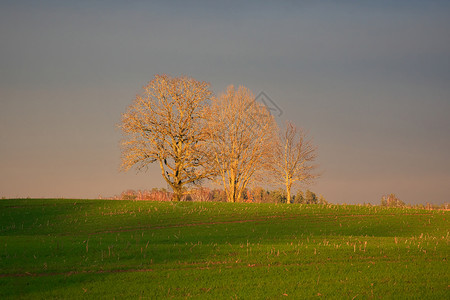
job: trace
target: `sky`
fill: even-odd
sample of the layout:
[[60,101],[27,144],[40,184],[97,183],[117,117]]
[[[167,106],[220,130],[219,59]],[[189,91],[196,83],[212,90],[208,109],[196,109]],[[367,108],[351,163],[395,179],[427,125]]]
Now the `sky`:
[[130,1],[1,1],[0,9],[0,197],[34,197],[94,198],[112,196],[128,189],[148,189],[165,186],[157,164],[153,165],[145,172],[120,172],[120,132],[117,128],[121,115],[146,83],[156,74],[185,75],[211,83],[211,88],[217,96],[230,84],[247,86],[256,95],[263,91],[278,108],[276,119],[282,125],[287,119],[306,130],[318,148],[318,162],[322,176],[309,188],[333,203],[379,203],[382,195],[393,193],[405,203],[449,203],[450,196],[450,1],[338,1],[258,1]]

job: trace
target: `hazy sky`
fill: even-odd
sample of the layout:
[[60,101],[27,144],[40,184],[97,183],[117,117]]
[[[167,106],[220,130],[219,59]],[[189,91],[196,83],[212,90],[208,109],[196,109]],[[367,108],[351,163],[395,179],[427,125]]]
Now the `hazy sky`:
[[379,203],[382,194],[394,193],[406,203],[443,203],[450,201],[450,1],[341,1],[339,5],[331,1],[260,1],[256,2],[226,1],[216,4],[205,1],[175,1],[147,2],[95,1],[1,1],[0,9],[0,197],[72,197],[93,198],[117,194],[126,189],[148,189],[154,187],[165,187],[157,165],[152,166],[147,173],[119,173],[120,157],[119,141],[122,136],[116,127],[122,113],[141,89],[155,74],[186,75],[209,82],[217,95],[229,84],[244,85],[257,94],[263,90],[282,111],[279,121],[291,120],[308,131],[319,149],[319,163],[324,174],[311,189],[334,203]]

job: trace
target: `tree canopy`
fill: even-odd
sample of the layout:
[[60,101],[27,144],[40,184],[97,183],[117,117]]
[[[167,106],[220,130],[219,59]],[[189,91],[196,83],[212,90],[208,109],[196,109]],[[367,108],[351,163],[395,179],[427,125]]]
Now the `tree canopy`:
[[125,137],[122,142],[122,166],[126,171],[135,165],[138,169],[146,168],[150,163],[159,162],[162,176],[174,192],[174,200],[178,201],[182,198],[186,186],[197,182],[209,176],[205,167],[207,163],[206,150],[207,145],[205,129],[206,125],[203,118],[205,106],[212,95],[208,83],[198,81],[188,77],[171,77],[167,75],[156,75],[154,79],[145,86],[142,94],[138,95],[122,116],[121,128]]
[[[287,193],[280,193],[281,201],[291,202],[291,187],[300,182],[306,183],[317,176],[313,171],[315,167],[312,163],[316,157],[316,149],[299,129],[289,122],[285,131],[277,135],[278,127],[273,117],[265,105],[256,101],[252,92],[241,85],[237,90],[232,84],[218,97],[214,97],[208,84],[186,76],[172,77],[165,75],[157,75],[143,89],[142,93],[137,95],[133,102],[122,116],[120,127],[123,133],[122,148],[122,167],[125,171],[135,166],[138,170],[146,169],[149,164],[158,163],[164,180],[173,191],[173,200],[178,201],[188,194],[188,187],[199,183],[204,179],[213,179],[222,185],[228,202],[238,202],[249,198],[248,188],[251,182],[269,176],[284,184]],[[199,198],[207,197],[203,191],[197,190],[191,196]]]
[[274,119],[265,106],[255,101],[255,97],[250,90],[241,85],[237,90],[231,84],[224,93],[217,98],[213,99],[211,106],[207,108],[208,131],[210,147],[210,165],[217,174],[226,192],[229,203],[242,201],[243,192],[251,180],[260,171],[266,167],[274,145],[276,125]]

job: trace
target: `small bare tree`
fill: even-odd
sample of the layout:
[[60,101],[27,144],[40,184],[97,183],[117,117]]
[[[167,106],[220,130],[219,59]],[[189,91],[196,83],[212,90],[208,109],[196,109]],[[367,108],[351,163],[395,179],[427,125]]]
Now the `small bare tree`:
[[257,103],[251,91],[241,86],[237,91],[233,86],[229,86],[226,91],[218,99],[214,99],[206,114],[208,121],[211,167],[218,175],[224,187],[228,202],[240,202],[243,196],[243,192],[251,180],[260,170],[264,168],[269,159],[275,141],[276,129],[276,123],[264,105]]
[[290,122],[287,122],[284,132],[280,133],[277,142],[272,158],[272,162],[270,166],[271,172],[273,175],[272,180],[277,184],[283,185],[286,189],[287,203],[291,203],[291,192],[293,187],[302,183],[307,184],[320,175],[315,172],[317,166],[313,163],[317,156],[317,148],[313,145],[311,140],[307,138],[304,131],[297,129],[295,125]]
[[405,203],[398,198],[397,197],[396,195],[391,193],[392,194],[382,196],[381,202],[381,206],[394,207],[404,207],[405,205]]
[[188,77],[170,77],[166,75],[156,75],[154,79],[145,86],[142,94],[138,95],[122,116],[121,128],[125,137],[122,143],[122,168],[127,170],[134,166],[140,170],[155,162],[159,163],[163,178],[174,191],[174,201],[179,201],[185,192],[186,186],[199,181],[209,175],[205,169],[206,159],[205,150],[206,144],[205,123],[202,117],[205,106],[212,95],[207,82],[200,82]]
[[193,202],[207,202],[212,200],[212,194],[210,189],[205,187],[197,187],[199,188],[195,188],[190,191],[190,196]]

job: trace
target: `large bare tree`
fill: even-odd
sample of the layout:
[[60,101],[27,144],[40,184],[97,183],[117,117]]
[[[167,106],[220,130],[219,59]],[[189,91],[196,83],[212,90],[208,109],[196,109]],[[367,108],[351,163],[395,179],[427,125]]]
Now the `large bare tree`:
[[228,202],[237,202],[241,201],[243,191],[259,171],[265,168],[275,141],[276,123],[265,106],[255,101],[254,95],[246,88],[241,86],[236,90],[233,86],[229,86],[226,92],[214,99],[206,114],[208,120],[211,166],[216,173],[223,186],[226,193]]
[[188,77],[172,77],[165,75],[156,75],[154,79],[145,86],[142,94],[138,95],[122,116],[122,120],[120,125],[125,137],[122,142],[122,168],[127,170],[134,166],[140,170],[155,162],[159,163],[162,175],[169,186],[173,189],[175,201],[179,201],[185,192],[187,186],[209,176],[204,166],[206,162],[205,150],[206,144],[205,124],[203,111],[212,95],[208,83],[198,81]]
[[308,139],[304,131],[300,129],[290,122],[287,122],[286,127],[279,135],[276,146],[273,153],[272,162],[270,165],[271,173],[273,174],[272,179],[275,183],[283,185],[286,189],[287,201],[289,204],[291,200],[291,191],[293,187],[302,183],[305,184],[309,183],[320,175],[316,171],[317,167],[314,163],[317,157],[317,148],[312,144],[312,140]]

